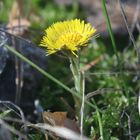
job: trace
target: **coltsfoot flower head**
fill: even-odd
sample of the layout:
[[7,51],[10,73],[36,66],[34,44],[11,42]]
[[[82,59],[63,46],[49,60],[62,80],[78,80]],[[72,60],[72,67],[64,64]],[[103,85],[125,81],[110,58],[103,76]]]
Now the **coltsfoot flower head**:
[[76,55],[76,53],[81,47],[86,46],[90,39],[90,37],[94,35],[96,31],[96,29],[92,27],[89,23],[85,24],[85,22],[80,20],[81,19],[76,19],[74,20],[70,20],[62,22],[58,22],[52,25],[47,29],[45,30],[45,34],[42,39],[40,45],[41,46],[47,49],[47,55],[55,53],[58,51],[69,51]]

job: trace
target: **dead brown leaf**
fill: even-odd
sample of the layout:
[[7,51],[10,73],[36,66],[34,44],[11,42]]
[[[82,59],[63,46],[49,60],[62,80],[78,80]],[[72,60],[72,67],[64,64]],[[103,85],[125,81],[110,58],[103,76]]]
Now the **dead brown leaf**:
[[[76,122],[68,118],[67,117],[67,112],[52,112],[54,113],[48,112],[44,112],[43,115],[44,122],[50,124],[54,126],[60,126],[65,127],[77,133],[80,133],[80,130]],[[55,134],[54,135],[55,137]]]
[[44,112],[43,114],[43,118],[45,123],[48,123],[55,126],[64,126],[64,123],[67,117],[67,113],[65,112],[53,112],[55,113],[48,112]]

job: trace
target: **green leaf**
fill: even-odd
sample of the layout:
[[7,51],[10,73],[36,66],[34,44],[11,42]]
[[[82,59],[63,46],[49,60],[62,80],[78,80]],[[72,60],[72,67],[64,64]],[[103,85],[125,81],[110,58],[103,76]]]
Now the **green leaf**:
[[11,113],[12,109],[11,111],[10,109],[5,111],[1,113],[0,114],[0,118],[3,118],[7,116]]

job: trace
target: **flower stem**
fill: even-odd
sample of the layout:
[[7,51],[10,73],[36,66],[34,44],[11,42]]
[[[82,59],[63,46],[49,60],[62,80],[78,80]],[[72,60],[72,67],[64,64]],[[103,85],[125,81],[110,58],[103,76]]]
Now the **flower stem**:
[[85,77],[84,72],[80,73],[82,74],[81,80],[82,86],[82,100],[80,113],[81,115],[80,124],[81,138],[82,140],[83,132],[83,128],[84,114],[85,100]]
[[79,99],[78,99],[74,97],[75,103],[75,105],[76,113],[79,119],[81,134],[81,138],[82,140],[83,130],[83,124],[84,114],[84,110],[85,94],[85,79],[84,72],[83,74],[80,70],[80,66],[79,57],[74,57],[76,58],[70,58],[70,64],[71,62],[70,67],[74,78],[74,82],[76,93],[83,98]]
[[[75,91],[77,95],[81,96],[81,74],[79,70],[79,60],[78,59],[80,58],[76,57],[78,58],[70,58],[70,64],[71,62],[70,67],[70,68],[72,72],[74,80]],[[75,103],[76,112],[79,117],[80,108],[81,104],[81,100],[78,99],[74,97]]]

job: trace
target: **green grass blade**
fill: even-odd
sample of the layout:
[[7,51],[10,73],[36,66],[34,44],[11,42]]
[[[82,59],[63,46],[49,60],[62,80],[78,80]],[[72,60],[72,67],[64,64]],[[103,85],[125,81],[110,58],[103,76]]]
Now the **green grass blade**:
[[0,114],[0,119],[5,117],[9,115],[12,111],[11,109],[4,111],[1,113]]
[[129,99],[129,96],[127,90],[127,86],[126,86],[124,81],[124,77],[122,73],[122,68],[121,61],[118,55],[117,50],[117,49],[114,37],[112,29],[111,24],[107,10],[105,2],[105,0],[101,0],[101,3],[102,7],[106,22],[107,26],[110,36],[113,48],[114,51],[117,58],[118,63],[120,72],[121,72],[121,73],[120,77],[121,75],[120,80],[121,78],[120,83],[121,81],[122,85],[126,92],[126,95]]
[[100,140],[104,140],[103,127],[100,113],[99,111],[100,111],[97,105],[96,104],[96,103],[94,99],[92,99],[93,104],[95,104],[97,117],[99,125],[100,136]]
[[107,26],[111,40],[113,49],[117,58],[119,64],[119,57],[117,51],[117,49],[114,37],[111,24],[107,10],[105,2],[105,0],[101,0],[101,3],[104,15]]
[[[78,100],[81,100],[81,96],[68,87],[64,84],[51,75],[41,68],[27,58],[18,52],[13,48],[7,45],[3,46],[8,49],[6,50],[8,50],[24,61],[28,63],[30,65],[37,70],[46,77],[48,78],[63,88],[67,91],[74,95],[76,97],[80,99]],[[85,103],[91,107],[95,109],[95,106],[91,103],[89,101],[85,100]]]
[[69,92],[73,94],[75,94],[74,91],[73,91],[68,87],[54,77],[41,68],[37,65],[24,56],[18,52],[13,48],[7,45],[4,46],[9,50],[9,51],[13,53],[21,59],[26,62],[37,70],[46,77],[48,78],[63,88]]

